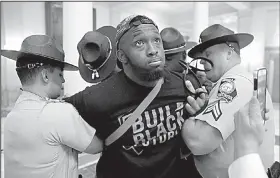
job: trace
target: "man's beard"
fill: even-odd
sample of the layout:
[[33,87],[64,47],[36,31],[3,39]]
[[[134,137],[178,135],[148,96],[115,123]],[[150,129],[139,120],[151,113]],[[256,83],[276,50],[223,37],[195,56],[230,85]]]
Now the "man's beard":
[[150,82],[155,81],[163,77],[164,75],[164,68],[163,66],[159,66],[159,67],[152,70],[146,70],[137,66],[134,64],[129,60],[128,61],[128,62],[130,65],[135,74],[136,74],[141,81],[143,81]]
[[163,70],[162,68],[160,69],[156,69],[156,70],[143,73],[140,73],[139,76],[140,80],[149,82],[158,80],[159,79],[163,77]]

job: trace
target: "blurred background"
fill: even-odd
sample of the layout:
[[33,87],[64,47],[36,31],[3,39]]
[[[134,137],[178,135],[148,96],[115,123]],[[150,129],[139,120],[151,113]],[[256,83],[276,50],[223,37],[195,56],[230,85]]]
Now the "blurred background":
[[[46,34],[52,36],[62,44],[66,55],[66,61],[78,66],[78,60],[77,43],[86,32],[94,30],[106,25],[110,25],[116,27],[121,20],[130,15],[135,14],[141,14],[146,15],[153,19],[157,24],[160,30],[166,27],[175,27],[189,40],[198,42],[199,36],[203,29],[210,25],[217,23],[221,24],[231,29],[236,32],[244,32],[253,34],[255,38],[253,42],[247,47],[241,50],[242,65],[246,67],[250,72],[260,67],[266,67],[268,70],[268,89],[272,97],[274,103],[276,120],[276,159],[279,158],[279,2],[128,2],[121,2],[116,1],[112,2],[1,2],[1,49],[8,49],[19,50],[23,39],[30,35],[37,34]],[[12,107],[20,92],[20,82],[16,74],[14,61],[5,59],[1,55],[1,114],[2,122]],[[65,73],[66,82],[64,86],[64,94],[69,95],[75,93],[85,88],[88,84],[81,79],[79,72]],[[81,169],[85,168],[89,165],[93,164],[99,158],[94,158],[82,155],[79,159],[83,159],[79,164]]]

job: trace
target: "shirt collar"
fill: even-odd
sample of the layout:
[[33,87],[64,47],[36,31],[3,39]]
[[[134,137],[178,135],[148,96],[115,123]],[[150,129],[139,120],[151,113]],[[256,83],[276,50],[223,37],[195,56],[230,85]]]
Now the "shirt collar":
[[219,83],[220,81],[228,76],[233,75],[239,74],[244,72],[244,68],[240,65],[242,64],[238,64],[236,65],[230,69],[225,73],[224,74],[218,81],[213,84],[214,88],[215,86],[215,85]]
[[221,78],[223,78],[229,75],[235,74],[239,74],[244,72],[245,71],[243,67],[242,68],[241,64],[238,64],[236,65],[226,72]]
[[21,95],[18,97],[20,98],[18,98],[16,103],[18,103],[26,100],[41,101],[47,101],[48,99],[47,97],[43,97],[31,92],[27,91],[22,91]]

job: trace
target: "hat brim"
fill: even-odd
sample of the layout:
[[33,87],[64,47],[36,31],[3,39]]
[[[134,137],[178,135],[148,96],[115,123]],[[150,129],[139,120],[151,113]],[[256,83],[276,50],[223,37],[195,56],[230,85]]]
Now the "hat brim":
[[186,42],[186,43],[183,47],[179,48],[167,49],[169,50],[164,50],[165,52],[165,54],[171,54],[185,51],[193,47],[198,43],[194,42]]
[[254,37],[253,35],[246,33],[236,33],[238,34],[228,35],[227,35],[215,38],[201,43],[195,46],[188,52],[188,56],[192,58],[194,58],[197,53],[202,52],[207,48],[214,45],[223,43],[228,42],[237,42],[239,45],[240,49],[244,48],[245,47],[251,43],[253,41]]
[[63,69],[67,71],[77,71],[78,69],[78,67],[74,65],[70,64],[66,62],[63,62],[53,58],[39,54],[30,53],[18,51],[12,50],[1,50],[1,55],[7,58],[17,61],[18,57],[24,55],[28,55],[36,57],[36,56],[39,57],[38,60],[38,62],[52,62],[63,65]]
[[114,27],[110,26],[104,26],[96,30],[97,31],[102,34],[106,36],[110,39],[112,47],[112,50],[109,58],[105,64],[97,71],[99,75],[99,78],[92,78],[93,71],[88,68],[83,62],[83,59],[80,55],[79,60],[79,70],[80,74],[85,81],[89,83],[97,83],[104,80],[105,79],[110,76],[110,75],[114,70],[116,66],[117,61],[116,58],[116,44],[115,42],[116,30]]

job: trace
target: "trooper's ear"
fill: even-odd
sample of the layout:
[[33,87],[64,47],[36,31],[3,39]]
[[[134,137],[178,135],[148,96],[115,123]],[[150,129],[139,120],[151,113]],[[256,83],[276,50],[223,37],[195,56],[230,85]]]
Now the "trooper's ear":
[[123,50],[119,49],[118,51],[117,49],[117,56],[118,60],[124,64],[127,64],[128,60],[127,56],[126,55]]
[[48,83],[49,79],[48,78],[48,74],[49,74],[47,69],[42,69],[41,74],[42,80],[44,83]]
[[228,55],[232,55],[233,51],[233,49],[231,49],[228,51]]
[[230,48],[230,50],[228,50],[228,55],[227,59],[229,60],[232,56],[234,51],[234,49]]

